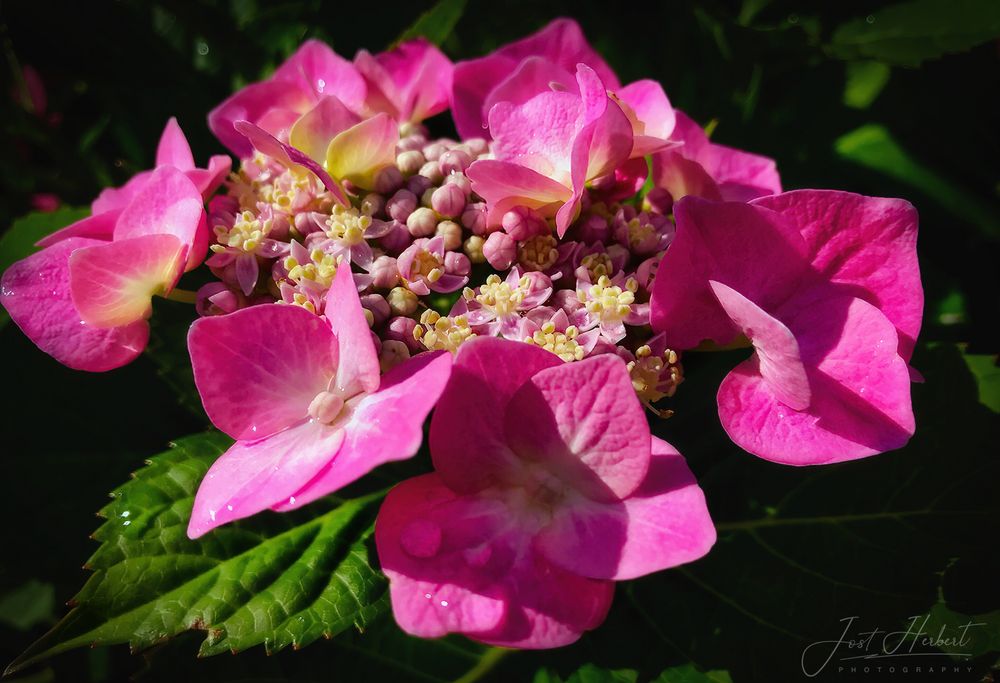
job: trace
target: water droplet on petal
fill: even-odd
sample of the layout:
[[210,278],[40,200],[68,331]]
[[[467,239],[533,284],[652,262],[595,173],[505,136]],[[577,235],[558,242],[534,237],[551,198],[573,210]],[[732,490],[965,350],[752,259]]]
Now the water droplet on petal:
[[439,602],[442,607],[446,607],[449,605],[448,601],[444,600],[443,600]]
[[432,598],[432,595],[428,593],[425,593],[424,596],[424,598],[428,599],[428,600]]
[[440,549],[442,537],[442,532],[440,526],[432,521],[424,519],[413,520],[403,528],[400,538],[400,544],[406,553],[417,558],[428,558],[434,556]]
[[231,504],[226,506],[228,511],[233,511],[233,507]]

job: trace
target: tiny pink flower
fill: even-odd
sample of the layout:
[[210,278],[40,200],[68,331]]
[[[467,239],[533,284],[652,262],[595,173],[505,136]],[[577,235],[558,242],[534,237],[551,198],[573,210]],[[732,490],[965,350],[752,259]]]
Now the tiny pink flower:
[[464,315],[476,335],[499,336],[511,339],[518,339],[524,337],[520,332],[520,323],[522,314],[543,304],[550,296],[553,290],[551,278],[539,272],[525,273],[515,266],[503,280],[496,274],[489,275],[484,284],[474,290],[467,287],[450,312],[449,316]]
[[382,463],[412,457],[421,443],[423,421],[449,378],[451,361],[449,354],[429,353],[398,365],[381,378],[376,348],[348,267],[341,268],[330,291],[324,319],[293,306],[273,305],[250,307],[225,316],[201,318],[192,325],[188,341],[196,383],[206,411],[214,424],[237,442],[213,464],[198,489],[188,531],[193,539],[220,525],[270,509],[282,511],[297,508],[348,484]]
[[389,580],[393,612],[399,626],[412,635],[431,638],[455,632],[494,645],[525,648],[550,648],[569,644],[603,621],[612,601],[614,581],[636,577],[697,559],[707,552],[716,537],[702,494],[681,456],[668,444],[652,436],[622,360],[610,354],[571,363],[532,345],[477,336],[459,347],[453,377],[437,406],[431,425],[431,452],[436,472],[403,482],[389,493],[377,517],[375,534],[380,563]]
[[468,258],[455,252],[446,252],[444,248],[444,237],[438,236],[430,239],[424,238],[417,239],[398,257],[397,262],[400,276],[409,290],[418,295],[426,295],[431,291],[447,293],[461,289],[468,281],[469,263]]
[[384,112],[400,123],[417,123],[447,109],[452,81],[452,64],[442,52],[424,38],[403,42],[393,49],[374,56],[364,50],[359,51],[354,60],[354,64],[363,76],[367,85],[366,108],[371,113]]

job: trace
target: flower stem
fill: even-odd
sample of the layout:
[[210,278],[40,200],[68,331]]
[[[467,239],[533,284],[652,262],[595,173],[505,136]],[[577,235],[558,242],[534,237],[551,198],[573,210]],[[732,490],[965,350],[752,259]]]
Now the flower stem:
[[197,292],[178,288],[176,288],[166,294],[162,295],[165,299],[182,303],[195,304],[197,300]]
[[480,680],[490,672],[502,659],[513,651],[507,648],[491,647],[482,655],[477,664],[452,683],[475,683]]

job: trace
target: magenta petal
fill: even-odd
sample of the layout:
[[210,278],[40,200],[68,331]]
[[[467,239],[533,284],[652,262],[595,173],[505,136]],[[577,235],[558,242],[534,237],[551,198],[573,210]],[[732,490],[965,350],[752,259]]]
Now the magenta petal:
[[[617,98],[624,102],[635,116],[639,125],[633,124],[635,134],[666,141],[672,134],[675,126],[676,118],[674,111],[661,85],[653,80],[641,80],[632,83],[616,91]],[[633,157],[649,153],[650,149],[633,150]]]
[[509,524],[506,507],[498,500],[468,496],[460,497],[444,485],[438,474],[429,474],[404,481],[392,489],[383,503],[376,520],[375,535],[380,565],[389,579],[393,613],[398,624],[405,632],[422,637],[438,637],[451,632],[470,634],[495,630],[504,623],[507,611],[502,580],[509,561],[502,552],[494,552],[491,543]]
[[300,117],[291,128],[289,135],[289,144],[302,152],[321,165],[325,161],[327,148],[331,140],[339,133],[355,125],[360,121],[360,117],[351,111],[336,97],[328,96],[322,99],[311,109]]
[[529,57],[522,61],[513,72],[490,92],[483,102],[483,110],[488,114],[496,103],[506,102],[516,105],[525,103],[537,95],[551,91],[555,85],[564,91],[573,92],[579,90],[573,72],[553,62],[541,57]]
[[18,327],[43,351],[70,368],[95,372],[107,371],[128,364],[141,353],[148,341],[149,326],[144,320],[123,327],[97,328],[83,322],[71,299],[69,277],[69,257],[77,249],[104,244],[100,241],[77,237],[70,237],[11,265],[3,274],[0,284],[0,301]]
[[160,138],[156,154],[156,167],[167,165],[182,171],[187,171],[195,168],[194,158],[188,142],[175,117],[171,117],[168,121]]
[[430,437],[431,452],[435,468],[447,485],[460,492],[471,492],[480,490],[501,477],[517,463],[503,436],[503,418],[508,402],[520,387],[539,371],[563,364],[556,355],[531,345],[489,337],[475,337],[464,343],[457,354],[449,383],[438,402],[431,422]]
[[653,180],[655,187],[667,190],[675,201],[690,195],[716,201],[722,201],[723,197],[718,184],[700,164],[686,157],[674,148],[653,155],[652,160]]
[[710,287],[722,306],[733,322],[751,341],[757,352],[759,372],[776,398],[793,410],[804,410],[810,405],[811,391],[806,371],[801,359],[798,344],[792,332],[783,324],[734,290],[714,280],[710,280]]
[[740,203],[718,203],[687,196],[674,206],[677,225],[676,235],[659,267],[654,282],[651,303],[651,323],[654,330],[664,332],[667,345],[672,348],[691,349],[707,338],[723,345],[733,340],[737,331],[709,287],[708,280],[716,280],[734,289],[766,310],[772,310],[798,288],[807,266],[806,246],[798,232],[787,220],[774,212]]
[[207,228],[204,223],[204,206],[200,191],[184,173],[172,167],[161,167],[152,172],[148,182],[140,189],[121,213],[114,232],[114,240],[119,240],[150,235],[172,235],[184,246],[187,254],[186,270],[190,270],[199,265],[204,258],[207,244],[202,248],[198,248],[203,242]]
[[612,501],[624,498],[637,488],[646,475],[649,462],[649,430],[644,411],[636,396],[624,362],[614,354],[602,354],[578,362],[561,364],[537,373],[514,394],[507,407],[504,419],[505,434],[511,448],[521,459],[538,463],[555,474],[558,479],[595,500]]
[[113,237],[114,229],[121,211],[117,209],[103,213],[92,215],[82,219],[43,238],[35,244],[39,247],[48,247],[63,240],[73,237],[89,238],[104,241],[110,241]]
[[[208,118],[209,127],[215,136],[231,151],[239,157],[246,158],[252,155],[253,149],[244,136],[233,125],[238,121],[244,120],[256,124],[266,125],[264,121],[266,115],[273,110],[285,111],[294,116],[307,110],[316,100],[302,85],[293,82],[272,80],[250,85],[236,92],[210,112]],[[278,133],[278,130],[268,130],[269,133]]]
[[812,267],[826,280],[862,288],[863,292],[851,291],[877,306],[896,327],[900,337],[899,354],[909,361],[921,325],[923,297],[916,251],[918,215],[913,206],[904,200],[867,197],[847,192],[820,190],[799,190],[757,200],[753,204],[769,208],[791,219],[802,233],[811,255]]
[[551,22],[537,33],[505,46],[495,53],[520,60],[536,55],[544,57],[560,65],[568,71],[573,71],[581,63],[594,70],[609,89],[615,90],[619,88],[620,84],[614,72],[597,52],[588,43],[579,24],[571,18],[560,18]]
[[91,204],[91,212],[94,216],[112,211],[119,211],[124,209],[150,178],[152,171],[148,170],[139,172],[127,181],[123,186],[116,188],[105,188]]
[[306,40],[274,73],[271,79],[289,81],[309,90],[314,94],[315,99],[328,95],[335,96],[354,111],[360,112],[363,106],[366,92],[366,86],[363,78],[353,63],[338,55],[326,44],[317,40]]
[[551,522],[536,538],[535,547],[553,563],[571,572],[587,577],[620,580],[630,579],[695,560],[707,553],[716,540],[716,533],[707,508],[704,495],[681,455],[665,441],[652,437],[652,457],[648,474],[639,488],[621,503],[601,504],[581,498],[559,509]]
[[361,392],[368,393],[374,392],[379,386],[379,362],[369,326],[361,305],[358,293],[348,264],[344,263],[338,270],[330,289],[326,295],[325,315],[336,337],[340,351],[335,384],[344,396],[349,397]]
[[762,377],[756,355],[733,370],[724,380],[718,392],[719,415],[728,434],[741,447],[765,459],[793,465],[811,465],[855,459],[902,447],[913,433],[914,423],[910,399],[910,378],[906,362],[897,354],[897,337],[893,325],[871,304],[848,295],[825,296],[820,292],[813,297],[799,297],[798,308],[778,313],[796,336],[812,389],[812,401],[807,411],[794,411],[779,401]]
[[295,502],[284,504],[274,509],[284,510],[296,508],[337,490],[359,478],[381,464],[411,457],[417,452],[422,441],[424,420],[442,392],[450,374],[452,361],[451,354],[443,352],[421,354],[394,367],[383,376],[378,391],[362,398],[354,408],[347,422],[342,425],[345,432],[345,441],[337,455],[314,479],[294,495]]
[[196,538],[223,524],[253,515],[289,498],[316,474],[337,452],[344,438],[343,430],[307,420],[268,437],[253,441],[238,441],[214,463],[202,481],[196,495],[187,533],[190,538]]
[[188,346],[196,383],[207,414],[215,426],[236,439],[252,439],[268,436],[306,417],[310,403],[320,392],[325,391],[336,370],[337,350],[334,337],[327,324],[317,316],[297,306],[268,305],[245,308],[225,316],[203,317],[193,323],[188,336]]
[[374,56],[363,50],[356,55],[354,63],[366,80],[368,87],[367,105],[374,111],[386,113],[401,122],[407,121],[418,122],[447,109],[452,82],[452,63],[438,48],[422,38],[403,42],[393,49]]
[[489,207],[489,221],[493,224],[497,224],[505,212],[517,206],[525,206],[550,215],[554,212],[554,208],[571,199],[573,191],[558,182],[532,169],[510,162],[491,160],[478,160],[469,167],[466,174],[471,180],[473,191],[485,199]]

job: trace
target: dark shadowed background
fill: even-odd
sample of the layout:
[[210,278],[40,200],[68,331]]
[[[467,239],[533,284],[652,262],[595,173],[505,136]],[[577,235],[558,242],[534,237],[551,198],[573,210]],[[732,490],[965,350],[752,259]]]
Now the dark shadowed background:
[[[899,630],[913,615],[931,613],[939,623],[958,623],[967,615],[989,625],[968,658],[976,673],[942,674],[934,680],[979,680],[997,660],[1000,626],[997,478],[1000,285],[1000,7],[995,0],[809,3],[785,1],[618,3],[471,0],[441,47],[453,60],[479,56],[564,14],[575,17],[624,82],[650,77],[661,81],[673,103],[703,123],[716,122],[712,139],[776,158],[786,188],[817,187],[909,198],[921,212],[920,253],[927,300],[922,341],[913,362],[928,381],[913,388],[919,431],[907,449],[825,469],[800,470],[764,463],[727,443],[714,411],[714,389],[741,352],[685,357],[688,379],[673,402],[678,415],[656,428],[692,462],[720,527],[719,543],[708,557],[694,565],[622,585],[608,623],[575,645],[555,652],[512,654],[494,663],[460,639],[429,646],[391,634],[379,648],[352,634],[266,658],[261,650],[195,661],[200,635],[191,633],[132,657],[125,646],[74,651],[17,675],[20,681],[212,680],[449,681],[473,670],[470,680],[559,682],[582,666],[635,670],[642,682],[673,666],[728,672],[733,681],[804,680],[798,660],[806,644],[840,635],[843,618],[856,614],[870,626]],[[3,2],[0,7],[3,59],[0,227],[35,210],[60,208],[46,220],[69,222],[72,207],[85,207],[100,189],[151,166],[159,133],[169,116],[177,116],[200,162],[223,150],[205,126],[206,112],[236,88],[261,77],[310,36],[327,40],[342,55],[388,47],[431,3],[203,0],[195,2]],[[3,315],[0,339],[3,374],[2,538],[0,558],[0,665],[10,661],[53,624],[87,575],[80,567],[96,546],[89,538],[107,494],[174,438],[204,429],[208,422],[175,394],[186,312],[164,302],[158,348],[128,367],[101,376],[71,372],[37,350]],[[27,253],[11,232],[0,245],[3,266]],[[573,681],[630,681],[592,669]],[[431,120],[433,132],[450,134],[447,115]],[[727,680],[686,678],[676,671],[661,681]]]

